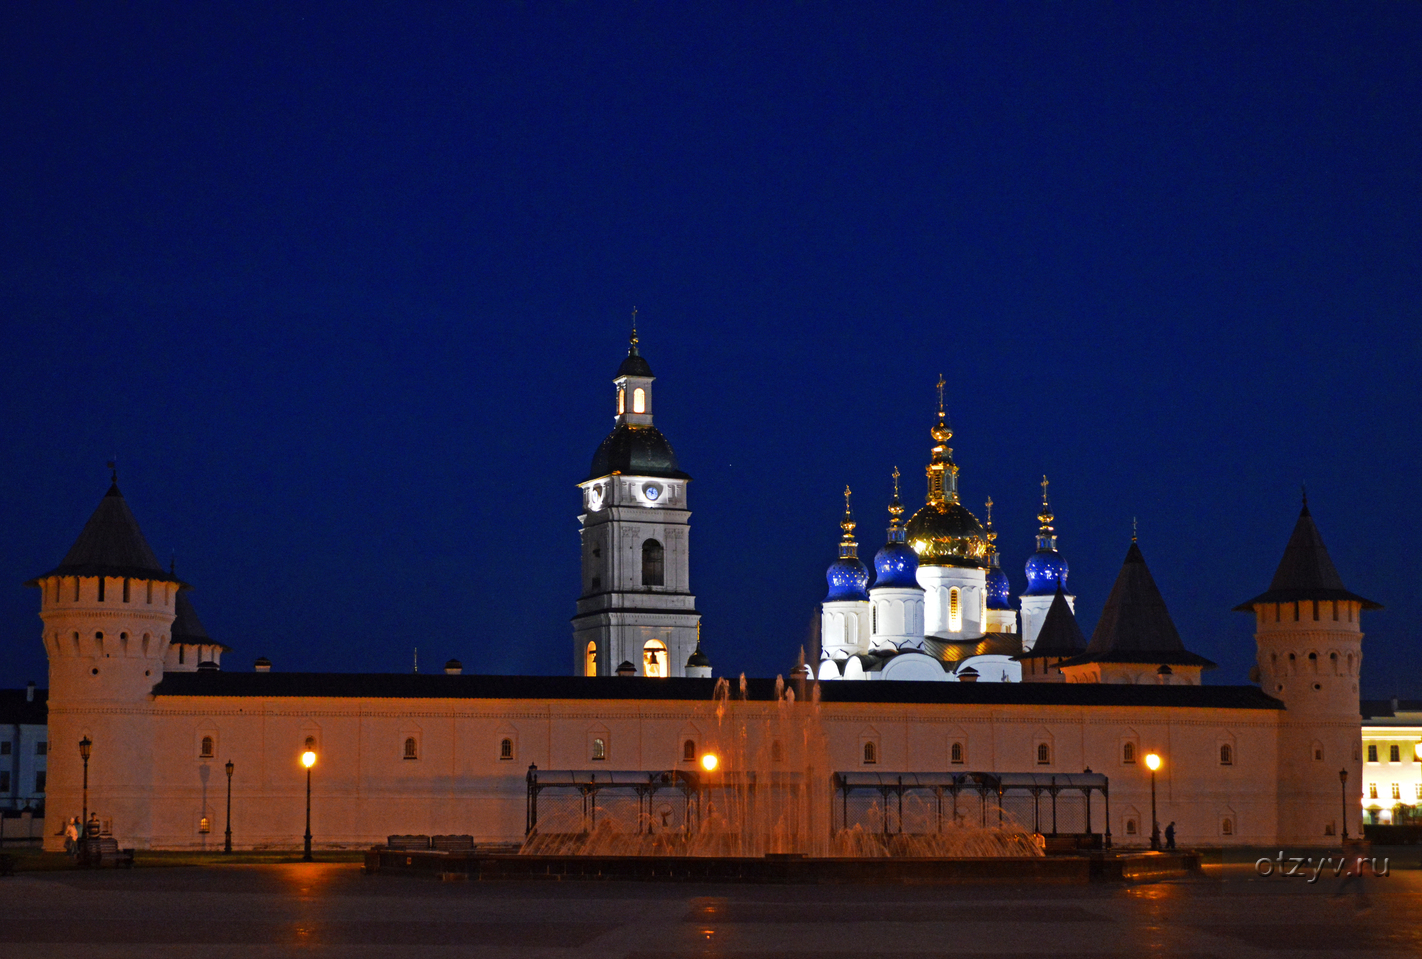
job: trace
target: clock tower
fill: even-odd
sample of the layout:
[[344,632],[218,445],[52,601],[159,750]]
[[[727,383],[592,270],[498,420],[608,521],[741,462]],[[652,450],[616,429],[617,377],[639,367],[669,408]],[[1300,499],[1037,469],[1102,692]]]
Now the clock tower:
[[628,353],[615,375],[615,428],[599,446],[586,479],[580,483],[583,511],[581,515],[582,582],[573,629],[575,675],[614,676],[628,662],[639,677],[687,676],[687,662],[697,651],[700,619],[689,583],[687,474],[680,470],[673,449],[653,423],[653,371],[640,353],[634,324]]

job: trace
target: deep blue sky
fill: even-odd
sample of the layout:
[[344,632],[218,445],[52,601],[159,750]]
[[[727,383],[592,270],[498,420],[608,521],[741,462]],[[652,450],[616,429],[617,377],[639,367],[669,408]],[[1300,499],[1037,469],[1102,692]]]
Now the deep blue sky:
[[477,672],[567,673],[577,582],[577,483],[612,422],[612,384],[634,304],[657,383],[657,419],[692,476],[692,581],[716,673],[787,671],[822,598],[845,483],[853,486],[867,554],[880,543],[892,466],[904,471],[906,500],[921,501],[936,376],[946,375],[964,499],[975,512],[992,495],[1006,570],[1022,589],[1043,472],[1048,473],[1082,626],[1092,629],[1140,517],[1140,542],[1188,647],[1222,663],[1211,682],[1242,682],[1253,657],[1250,620],[1230,607],[1266,588],[1297,514],[1300,482],[1347,586],[1388,606],[1367,620],[1364,695],[1420,695],[1418,368],[1422,361],[1422,8],[1415,4],[624,4],[545,2],[383,6],[288,4],[8,4],[0,12],[0,347],[5,427],[0,466],[0,686],[45,676],[35,593],[18,584],[58,562],[107,487],[106,459],[118,455],[121,485],[156,552],[177,562],[210,633],[234,647],[229,669],[268,655],[279,669],[408,670],[415,645],[428,669],[455,655]]

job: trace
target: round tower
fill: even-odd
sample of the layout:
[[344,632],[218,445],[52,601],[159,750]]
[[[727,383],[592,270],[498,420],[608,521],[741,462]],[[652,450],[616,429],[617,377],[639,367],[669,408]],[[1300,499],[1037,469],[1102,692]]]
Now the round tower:
[[839,557],[826,571],[828,590],[822,605],[821,638],[822,678],[838,678],[839,670],[831,677],[826,672],[826,668],[833,668],[832,661],[841,663],[849,657],[868,651],[872,633],[871,604],[867,589],[868,571],[857,555],[857,542],[853,536],[856,525],[852,513],[850,488],[845,486],[845,512],[841,522],[842,536],[839,546]]
[[952,459],[952,448],[947,445],[953,434],[946,415],[943,398],[944,379],[940,376],[938,387],[939,410],[931,432],[934,444],[927,469],[928,487],[926,502],[907,523],[907,542],[920,559],[916,579],[924,591],[925,636],[956,640],[979,638],[983,635],[986,582],[987,541],[980,521],[961,504],[958,489],[958,468]]
[[871,650],[876,651],[922,649],[924,636],[924,591],[917,581],[918,557],[906,544],[906,532],[900,523],[904,508],[899,497],[899,472],[896,467],[892,474],[894,481],[894,496],[888,508],[891,517],[885,545],[876,553],[874,560],[876,575],[874,586],[869,592],[871,608]]
[[1367,786],[1361,779],[1359,681],[1362,657],[1361,612],[1383,607],[1346,589],[1313,522],[1305,496],[1299,517],[1268,591],[1235,608],[1255,615],[1258,678],[1263,691],[1285,703],[1280,723],[1278,751],[1278,837],[1282,843],[1331,844],[1344,837],[1361,837],[1361,807],[1358,798]]
[[1074,595],[1065,591],[1069,565],[1057,550],[1057,538],[1053,527],[1054,516],[1048,501],[1048,478],[1044,475],[1042,481],[1042,508],[1038,516],[1040,526],[1037,538],[1037,549],[1028,560],[1025,568],[1028,584],[1026,591],[1021,595],[1022,643],[1024,651],[1031,651],[1055,597],[1058,586],[1062,588],[1068,605],[1074,613]]
[[[130,836],[147,836],[149,748],[148,717],[131,708],[143,702],[162,677],[174,619],[176,596],[182,584],[159,564],[116,484],[117,477],[59,566],[25,584],[40,589],[43,638],[49,664],[49,752],[45,802],[56,822],[80,815],[83,768],[77,743],[86,737],[93,743],[89,765],[89,808]],[[60,848],[61,837],[46,836],[46,848]]]

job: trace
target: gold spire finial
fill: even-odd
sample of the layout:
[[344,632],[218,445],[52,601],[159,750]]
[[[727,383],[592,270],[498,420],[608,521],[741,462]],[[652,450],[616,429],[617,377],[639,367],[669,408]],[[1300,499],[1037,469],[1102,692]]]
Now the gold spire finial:
[[992,508],[994,504],[992,499],[989,495],[985,503],[986,513],[986,538],[989,544],[988,548],[990,553],[995,554],[995,547],[994,543],[997,535],[992,522]]
[[888,507],[891,517],[890,532],[898,530],[901,516],[904,511],[904,507],[900,499],[899,486],[900,473],[895,465],[892,474],[894,484],[894,491],[892,500]]
[[941,373],[937,383],[938,405],[938,409],[940,416],[945,414],[944,390],[946,383],[945,377]]
[[989,496],[985,503],[986,513],[986,521],[989,528],[992,524],[992,513],[993,501],[990,496]]
[[851,504],[851,489],[847,484],[844,491],[845,503],[845,509],[844,516],[840,524],[843,534],[840,545],[840,558],[857,557],[857,543],[854,538],[853,533],[856,526],[852,513]]
[[899,479],[901,475],[895,464],[891,475],[892,475],[894,482],[894,496],[897,500],[899,496]]
[[1048,503],[1048,491],[1049,481],[1046,475],[1044,473],[1041,485],[1043,494],[1043,502],[1044,508]]
[[637,308],[634,306],[632,310],[631,323],[630,348],[630,352],[637,353],[637,346],[639,341],[637,331]]

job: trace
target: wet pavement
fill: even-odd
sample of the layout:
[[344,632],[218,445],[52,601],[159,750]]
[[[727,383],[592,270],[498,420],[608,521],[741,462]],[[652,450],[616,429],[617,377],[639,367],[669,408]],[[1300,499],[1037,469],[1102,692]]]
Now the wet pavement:
[[479,883],[363,874],[356,864],[142,868],[131,871],[31,873],[0,879],[0,957],[261,957],[276,956],[423,957],[679,959],[835,959],[865,956],[928,957],[1137,957],[1422,956],[1422,872],[1413,869],[1367,880],[1367,902],[1354,895],[1333,899],[1337,880],[1262,877],[1250,866],[1214,867],[1204,877],[1147,885],[1043,886],[722,886],[645,883]]

